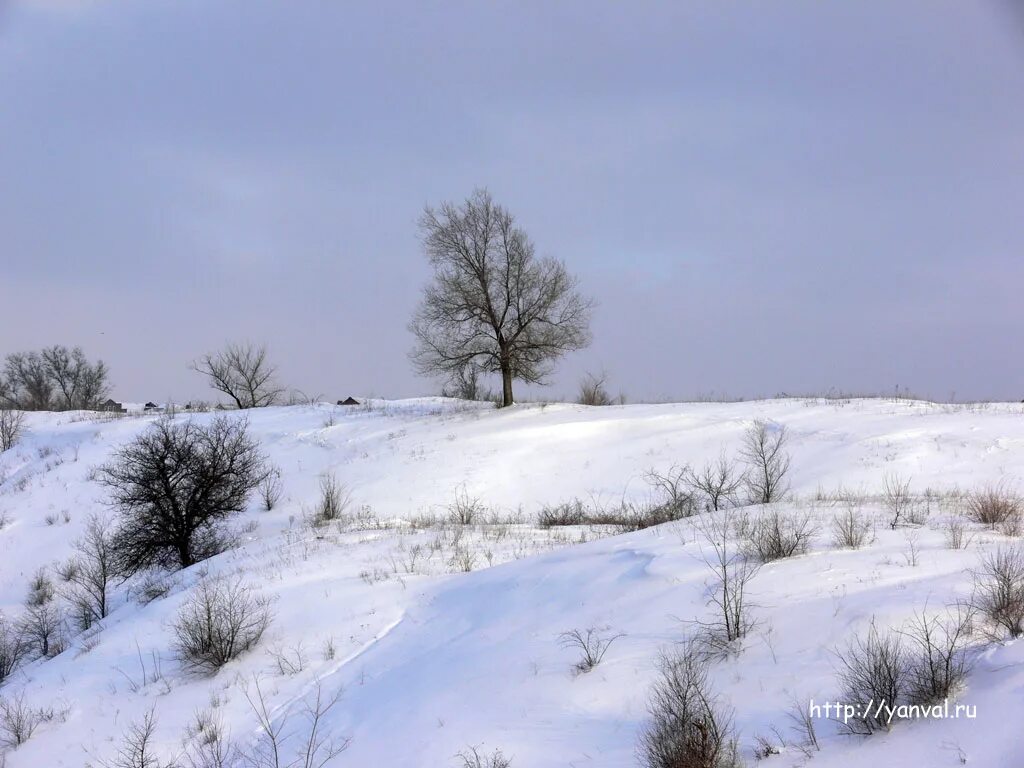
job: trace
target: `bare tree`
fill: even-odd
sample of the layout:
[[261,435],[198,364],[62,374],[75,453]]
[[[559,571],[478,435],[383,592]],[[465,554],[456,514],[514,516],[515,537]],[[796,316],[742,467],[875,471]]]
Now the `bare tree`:
[[113,542],[119,572],[129,574],[150,567],[186,567],[224,550],[229,542],[225,522],[244,508],[250,493],[256,489],[268,471],[257,441],[248,436],[246,420],[223,416],[204,426],[193,420],[179,422],[163,417],[128,445],[116,452],[112,461],[96,470],[97,481],[112,491],[110,501],[120,514]]
[[249,343],[230,343],[221,351],[205,355],[192,364],[192,369],[208,377],[212,388],[230,397],[239,409],[262,407],[273,405],[285,390],[275,382],[277,368],[269,362],[266,346]]
[[885,504],[891,515],[890,528],[895,530],[899,524],[905,520],[913,502],[913,497],[910,491],[910,479],[904,480],[897,474],[888,472],[883,479],[883,496]]
[[504,407],[513,404],[512,382],[516,379],[529,383],[544,383],[554,361],[566,353],[586,346],[590,341],[589,322],[591,302],[581,296],[572,277],[560,261],[535,255],[534,245],[507,210],[493,202],[487,190],[478,190],[460,206],[446,202],[438,209],[427,207],[420,221],[425,251],[435,274],[409,327],[419,342],[411,355],[415,366],[424,375],[450,375],[476,363],[483,372],[501,373]]
[[441,396],[473,401],[485,401],[494,399],[494,395],[481,381],[483,371],[480,365],[475,361],[470,361],[466,365],[451,372],[447,383],[442,389]]
[[717,652],[728,652],[736,642],[746,636],[755,625],[748,594],[748,586],[760,568],[760,563],[746,557],[732,541],[732,534],[736,527],[735,510],[723,510],[709,515],[696,524],[696,528],[705,538],[708,548],[703,553],[703,558],[713,577],[710,586],[709,604],[714,608],[716,616],[711,622],[696,622],[702,630],[701,639],[710,650]]
[[109,611],[108,598],[109,585],[116,575],[115,551],[110,522],[97,514],[89,518],[82,536],[75,544],[76,553],[65,570],[69,582],[68,597],[80,628],[84,630],[106,617]]
[[613,404],[614,400],[607,390],[607,374],[603,372],[599,374],[588,373],[579,384],[577,403],[590,406],[608,406]]
[[22,411],[4,408],[0,408],[0,451],[6,451],[13,447],[19,440],[22,434],[25,416]]
[[54,389],[55,407],[60,410],[89,409],[96,409],[104,398],[109,394],[108,369],[102,360],[93,364],[88,361],[80,347],[69,349],[63,346],[55,346],[42,350],[41,356]]
[[734,502],[738,491],[743,483],[743,475],[736,467],[735,463],[727,459],[723,451],[716,462],[707,462],[700,471],[688,470],[687,479],[693,491],[701,493],[705,497],[707,510],[717,511]]
[[37,351],[9,354],[5,361],[5,397],[8,405],[15,408],[37,411],[50,409],[53,395],[53,385],[45,362]]
[[282,711],[271,711],[266,702],[258,677],[254,677],[253,691],[245,689],[245,696],[258,721],[260,733],[257,742],[246,755],[246,764],[252,768],[322,768],[349,747],[349,739],[334,739],[325,729],[325,719],[330,711],[340,701],[341,689],[329,696],[325,694],[319,681],[315,685],[315,690],[303,703],[302,712],[305,722],[305,727],[295,748],[286,746],[294,734],[288,731],[289,722],[295,711],[289,706]]
[[773,422],[757,419],[746,431],[740,453],[748,467],[745,479],[752,503],[768,504],[777,501],[788,491],[787,475],[790,468],[790,457],[786,449],[788,434],[784,426]]
[[54,410],[95,409],[109,392],[109,372],[103,360],[91,364],[80,347],[70,348],[57,345],[39,351],[16,353],[6,356],[3,380],[0,384],[0,402],[10,407],[26,410]]

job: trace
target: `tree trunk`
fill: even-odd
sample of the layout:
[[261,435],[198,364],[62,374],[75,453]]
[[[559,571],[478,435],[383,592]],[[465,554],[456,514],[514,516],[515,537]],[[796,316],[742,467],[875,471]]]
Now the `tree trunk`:
[[512,375],[511,366],[507,364],[502,364],[503,401],[502,407],[510,406],[514,404],[512,389]]

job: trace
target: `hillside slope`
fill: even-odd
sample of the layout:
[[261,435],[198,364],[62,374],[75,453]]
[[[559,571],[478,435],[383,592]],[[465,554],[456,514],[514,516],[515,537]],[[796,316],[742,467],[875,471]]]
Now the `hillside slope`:
[[[788,731],[791,700],[838,698],[835,650],[872,619],[895,627],[915,612],[968,596],[979,552],[999,545],[1006,537],[978,529],[967,550],[947,549],[941,525],[953,507],[937,500],[927,523],[888,531],[877,494],[887,472],[910,478],[914,491],[938,494],[1019,479],[1024,465],[1024,416],[1019,405],[947,406],[916,402],[787,400],[729,404],[640,405],[603,408],[522,406],[502,411],[437,398],[346,408],[319,406],[264,409],[247,415],[251,431],[283,474],[284,499],[272,512],[261,511],[255,497],[240,521],[241,546],[167,580],[167,595],[142,605],[134,582],[116,588],[113,612],[97,633],[72,638],[65,653],[26,665],[4,682],[0,696],[54,711],[30,739],[7,755],[7,768],[96,764],[112,760],[124,732],[151,708],[157,717],[156,738],[166,759],[179,754],[195,712],[210,707],[240,744],[256,739],[257,722],[245,694],[258,678],[274,718],[286,718],[297,746],[301,705],[316,687],[340,698],[324,720],[329,734],[352,742],[329,766],[454,766],[453,755],[471,745],[503,750],[515,767],[631,766],[659,650],[685,636],[690,622],[708,616],[704,548],[690,520],[620,535],[595,527],[541,530],[530,523],[540,506],[576,497],[605,504],[651,497],[643,473],[735,453],[744,429],[756,418],[774,419],[791,432],[793,498],[781,508],[811,515],[820,529],[808,554],[764,565],[752,584],[758,624],[739,653],[714,665],[713,681],[735,710],[745,759],[757,736]],[[34,572],[67,559],[91,512],[107,513],[102,489],[90,479],[91,469],[148,426],[154,417],[103,420],[89,414],[32,414],[25,439],[0,459],[0,611],[12,620],[19,616]],[[1003,724],[1024,705],[1024,654],[1019,643],[979,646],[964,701],[977,705],[977,718],[899,724],[889,733],[864,739],[841,735],[833,722],[821,721],[814,765],[958,766],[963,753],[973,765],[1014,766],[1022,738]],[[273,600],[274,623],[258,647],[208,678],[187,672],[171,653],[170,625],[198,579],[237,574]],[[326,472],[348,485],[360,515],[349,525],[314,531],[302,524]],[[841,488],[859,497],[857,513],[878,521],[875,543],[857,551],[832,547],[829,523],[844,507],[831,497]],[[595,671],[574,675],[575,653],[559,644],[560,632],[591,627],[621,634]],[[417,519],[444,513],[458,492],[480,497],[492,522],[461,528]],[[790,747],[764,765],[801,765],[807,757]]]

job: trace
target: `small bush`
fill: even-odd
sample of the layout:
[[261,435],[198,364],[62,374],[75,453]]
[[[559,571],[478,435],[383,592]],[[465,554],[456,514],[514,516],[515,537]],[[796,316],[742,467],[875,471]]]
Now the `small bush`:
[[577,650],[581,657],[574,665],[574,669],[579,673],[586,673],[598,666],[612,643],[623,636],[621,633],[612,635],[603,634],[593,627],[585,630],[574,629],[563,633],[559,636],[560,645],[564,648]]
[[13,623],[0,616],[0,684],[14,672],[29,653],[29,645],[26,639],[23,626],[19,623]]
[[270,603],[241,582],[222,579],[207,579],[200,583],[194,593],[180,609],[173,627],[175,651],[179,659],[188,666],[204,671],[215,671],[257,644],[271,621]]
[[893,531],[902,523],[908,522],[907,517],[910,516],[914,501],[909,489],[910,480],[903,480],[898,474],[887,474],[883,479],[883,500],[890,514],[890,527]]
[[456,492],[453,502],[448,505],[448,520],[457,525],[472,525],[485,515],[486,508],[479,498],[470,496],[464,487]]
[[843,702],[857,707],[863,717],[850,720],[842,725],[853,733],[869,734],[879,730],[889,730],[891,725],[886,714],[876,706],[884,702],[893,707],[904,700],[909,681],[909,656],[900,635],[891,633],[880,634],[873,620],[867,635],[854,637],[843,651],[836,651],[842,667],[839,674]]
[[664,472],[659,472],[652,469],[646,472],[644,478],[660,498],[658,506],[665,508],[666,512],[672,515],[673,519],[679,519],[691,516],[699,511],[691,482],[692,472],[688,466],[675,466]]
[[28,594],[25,603],[27,607],[34,608],[44,605],[52,600],[56,593],[52,580],[51,580],[45,567],[41,567],[35,573],[30,581]]
[[579,385],[577,400],[578,404],[590,406],[609,406],[615,402],[606,388],[607,374],[603,373],[598,375],[590,373],[586,375]]
[[969,671],[969,659],[965,649],[973,628],[974,608],[968,605],[957,605],[955,610],[942,616],[917,614],[902,631],[904,636],[909,639],[911,660],[908,671],[907,688],[908,699],[913,704],[929,705],[939,703],[956,693],[962,687]]
[[990,635],[995,639],[1001,639],[1004,634],[1016,639],[1024,633],[1024,550],[1017,546],[1000,548],[983,556],[980,567],[975,575],[975,592],[973,604],[978,611],[987,618],[991,626]]
[[737,495],[744,482],[744,475],[736,466],[734,462],[729,461],[723,452],[715,463],[707,462],[699,472],[690,470],[687,478],[694,496],[701,496],[705,499],[704,506],[707,511],[716,511],[735,503]]
[[512,764],[511,759],[505,757],[499,748],[489,754],[482,752],[480,747],[470,747],[454,756],[458,763],[459,768],[509,768]]
[[959,550],[966,549],[972,539],[963,520],[955,516],[950,516],[944,523],[943,528],[947,547],[954,550]]
[[741,765],[732,709],[722,704],[708,680],[709,664],[702,654],[690,645],[663,654],[660,664],[660,679],[654,684],[648,707],[651,720],[641,733],[637,750],[642,765],[649,768],[737,768]]
[[280,469],[274,468],[267,473],[258,486],[257,491],[263,507],[264,511],[272,511],[279,502],[283,492]]
[[39,725],[52,717],[51,711],[32,707],[26,703],[23,693],[9,698],[0,699],[0,747],[14,749],[29,740]]
[[1019,518],[1024,510],[1021,498],[1004,484],[996,484],[975,492],[968,497],[967,504],[967,514],[973,521],[987,526],[993,529]]
[[763,562],[769,562],[806,553],[811,540],[817,532],[817,527],[810,513],[797,513],[786,515],[775,508],[758,515],[747,528],[744,545],[746,554]]
[[351,493],[344,484],[340,483],[333,474],[324,474],[320,480],[320,497],[314,510],[311,521],[314,526],[318,527],[344,519],[351,504]]
[[8,450],[14,447],[19,441],[23,433],[25,414],[21,411],[4,408],[0,408],[0,452]]
[[589,521],[587,509],[582,501],[578,499],[551,505],[544,505],[538,514],[538,523],[540,527],[547,528],[561,526],[574,526],[587,524]]
[[834,546],[843,548],[858,549],[870,543],[874,537],[874,526],[872,521],[862,515],[851,506],[834,519],[832,525],[832,538]]

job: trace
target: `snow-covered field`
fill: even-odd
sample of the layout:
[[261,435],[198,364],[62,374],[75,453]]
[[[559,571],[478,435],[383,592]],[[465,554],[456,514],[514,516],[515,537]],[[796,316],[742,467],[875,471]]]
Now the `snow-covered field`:
[[[115,588],[113,611],[98,631],[74,637],[61,655],[27,664],[4,682],[0,696],[53,712],[28,741],[6,754],[7,768],[98,765],[113,760],[124,732],[152,709],[156,718],[156,741],[165,760],[179,754],[196,711],[213,709],[239,744],[257,738],[257,720],[246,698],[257,678],[273,717],[298,729],[301,705],[315,688],[341,698],[324,719],[325,732],[351,743],[329,766],[409,768],[459,765],[455,755],[471,746],[502,750],[516,768],[619,768],[636,764],[635,747],[660,649],[684,638],[688,621],[707,618],[707,569],[692,519],[617,536],[607,527],[538,528],[531,522],[542,505],[578,498],[604,504],[651,497],[644,471],[705,462],[737,450],[743,431],[757,418],[773,419],[790,431],[792,497],[783,509],[810,514],[820,527],[808,554],[764,565],[750,586],[758,625],[737,653],[713,665],[713,682],[734,710],[746,761],[758,735],[790,737],[790,703],[839,698],[835,650],[872,620],[893,627],[927,606],[939,607],[971,593],[971,568],[1006,536],[974,526],[967,549],[948,549],[942,523],[958,509],[946,494],[1021,479],[1024,458],[1024,405],[951,406],[888,400],[809,400],[620,406],[527,405],[499,411],[456,401],[425,399],[342,408],[323,405],[250,411],[250,430],[282,473],[283,501],[267,513],[255,497],[239,522],[243,542],[237,548],[171,577],[167,595],[142,605],[129,583]],[[11,621],[20,616],[33,573],[66,560],[90,513],[105,511],[104,490],[90,479],[91,469],[149,425],[156,416],[107,419],[84,413],[30,414],[25,439],[0,459],[0,609]],[[820,748],[809,757],[790,747],[763,765],[865,766],[1024,765],[1024,645],[978,643],[976,665],[959,700],[976,706],[976,719],[906,722],[867,738],[844,735],[833,721],[818,721]],[[208,677],[185,671],[172,653],[169,626],[198,580],[222,573],[239,574],[273,601],[273,622],[258,647]],[[923,524],[890,530],[878,495],[885,475],[908,477],[931,513]],[[351,489],[357,522],[314,531],[302,522],[328,472]],[[593,672],[574,674],[575,653],[558,642],[561,632],[594,627],[621,634]],[[860,550],[837,549],[831,541],[831,520],[851,507],[878,522],[874,543]],[[479,497],[489,510],[482,525],[440,525],[457,494]],[[836,502],[837,491],[862,501]]]

